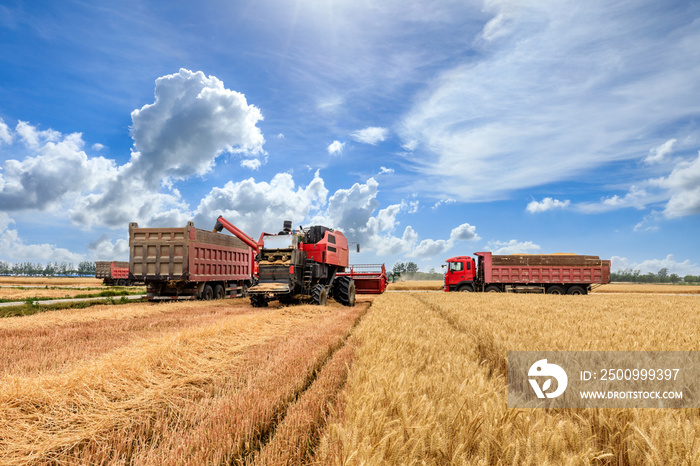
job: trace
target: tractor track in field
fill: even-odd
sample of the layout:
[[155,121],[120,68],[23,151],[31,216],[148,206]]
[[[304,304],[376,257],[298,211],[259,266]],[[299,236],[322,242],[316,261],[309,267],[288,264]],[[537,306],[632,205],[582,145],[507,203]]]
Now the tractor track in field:
[[[280,414],[274,418],[272,423],[260,433],[260,438],[254,448],[247,452],[243,459],[243,464],[256,464],[261,454],[274,441],[279,429],[283,424],[296,404],[302,402],[312,389],[314,385],[324,374],[324,370],[331,364],[335,357],[348,348],[348,342],[353,334],[354,330],[371,308],[370,301],[356,318],[342,339],[329,347],[327,353],[309,373],[301,388],[295,393],[294,397]],[[326,424],[325,419],[320,419],[321,423],[317,423],[313,426],[314,432],[311,439],[300,439],[307,444],[306,453],[306,460],[313,457],[320,435]],[[349,370],[344,375],[335,393],[327,394],[329,398],[335,398],[345,385],[350,367],[345,367]],[[349,350],[352,358],[355,348],[350,346]],[[312,449],[307,448],[309,443],[313,445]]]

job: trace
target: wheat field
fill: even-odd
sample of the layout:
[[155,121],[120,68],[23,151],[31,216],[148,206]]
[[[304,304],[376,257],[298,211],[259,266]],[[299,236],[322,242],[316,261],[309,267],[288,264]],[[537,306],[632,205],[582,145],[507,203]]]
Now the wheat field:
[[[611,283],[594,288],[591,293],[649,293],[672,294],[700,294],[700,286],[692,285],[656,284]],[[391,291],[442,291],[444,282],[439,280],[408,280],[388,284],[387,289]]]
[[700,465],[700,409],[508,409],[507,400],[508,350],[700,350],[699,297],[628,293],[575,296],[409,292],[358,297],[358,305],[351,309],[330,301],[328,306],[299,305],[253,308],[247,299],[97,306],[0,319],[0,464],[121,464],[154,465],[245,464],[268,465],[290,464],[351,465],[395,464],[660,465]]
[[309,460],[312,452],[307,446],[316,443],[329,412],[336,410],[336,396],[345,381],[355,350],[349,333],[370,305],[364,299],[351,309],[332,302],[325,306],[272,306],[263,310],[252,308],[246,299],[156,304],[145,303],[94,307],[87,310],[66,310],[0,320],[0,464],[230,464],[234,463],[269,464]]
[[321,463],[340,465],[381,464],[476,464],[480,465],[507,464],[548,465],[562,464],[647,465],[700,465],[700,409],[508,409],[507,404],[507,350],[700,350],[700,303],[695,296],[605,295],[574,296],[438,293],[387,293],[374,300],[371,313],[359,324],[355,336],[358,343],[355,362],[347,383],[344,414],[328,427],[318,451]]
[[103,280],[92,277],[31,277],[9,276],[0,276],[0,285],[13,286],[53,286],[76,287],[98,287],[102,285]]

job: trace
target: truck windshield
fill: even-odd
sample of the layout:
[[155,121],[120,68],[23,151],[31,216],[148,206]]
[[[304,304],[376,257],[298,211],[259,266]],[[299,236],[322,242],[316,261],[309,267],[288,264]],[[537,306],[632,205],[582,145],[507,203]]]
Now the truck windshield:
[[462,271],[463,269],[463,263],[461,262],[450,262],[449,267],[449,271],[452,272]]
[[264,247],[266,249],[288,249],[293,248],[293,241],[295,237],[294,235],[267,235],[263,237]]

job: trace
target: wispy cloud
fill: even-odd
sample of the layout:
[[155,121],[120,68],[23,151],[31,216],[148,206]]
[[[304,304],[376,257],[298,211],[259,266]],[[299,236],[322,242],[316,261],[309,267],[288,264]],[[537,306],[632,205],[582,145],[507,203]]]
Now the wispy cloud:
[[[700,113],[700,48],[691,45],[700,42],[700,32],[683,8],[664,8],[656,2],[617,3],[612,15],[609,2],[546,2],[515,9],[512,1],[489,1],[485,10],[494,15],[474,44],[480,49],[478,56],[447,70],[429,84],[428,91],[420,97],[402,121],[400,136],[418,149],[411,158],[416,170],[424,175],[424,181],[416,181],[416,187],[438,186],[447,195],[465,201],[500,199],[519,189],[580,177],[596,167],[618,160],[638,158],[662,134],[674,139],[678,121],[685,122],[694,129],[693,116]],[[462,183],[468,175],[471,183]]]
[[506,242],[495,240],[487,242],[486,250],[489,250],[498,255],[505,254],[509,254],[530,253],[538,251],[542,248],[531,241],[520,241],[513,239]]

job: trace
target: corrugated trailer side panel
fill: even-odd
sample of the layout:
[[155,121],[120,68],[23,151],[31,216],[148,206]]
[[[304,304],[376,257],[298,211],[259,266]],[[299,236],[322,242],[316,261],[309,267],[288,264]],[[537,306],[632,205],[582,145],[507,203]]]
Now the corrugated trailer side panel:
[[135,224],[130,224],[130,244],[131,254],[129,267],[132,275],[138,279],[155,280],[225,281],[250,279],[254,260],[251,249],[236,237],[196,229],[190,221],[185,228],[140,228]]
[[578,283],[582,284],[603,283],[607,283],[604,279],[604,272],[603,267],[521,267],[493,266],[491,276],[491,283]]
[[111,262],[107,261],[96,261],[95,277],[102,279],[107,278],[111,278],[111,273],[110,266]]
[[480,265],[483,271],[483,279],[485,283],[504,283],[541,284],[553,283],[593,284],[610,283],[610,260],[601,260],[598,256],[560,255],[500,255],[492,256],[490,252],[478,253]]

